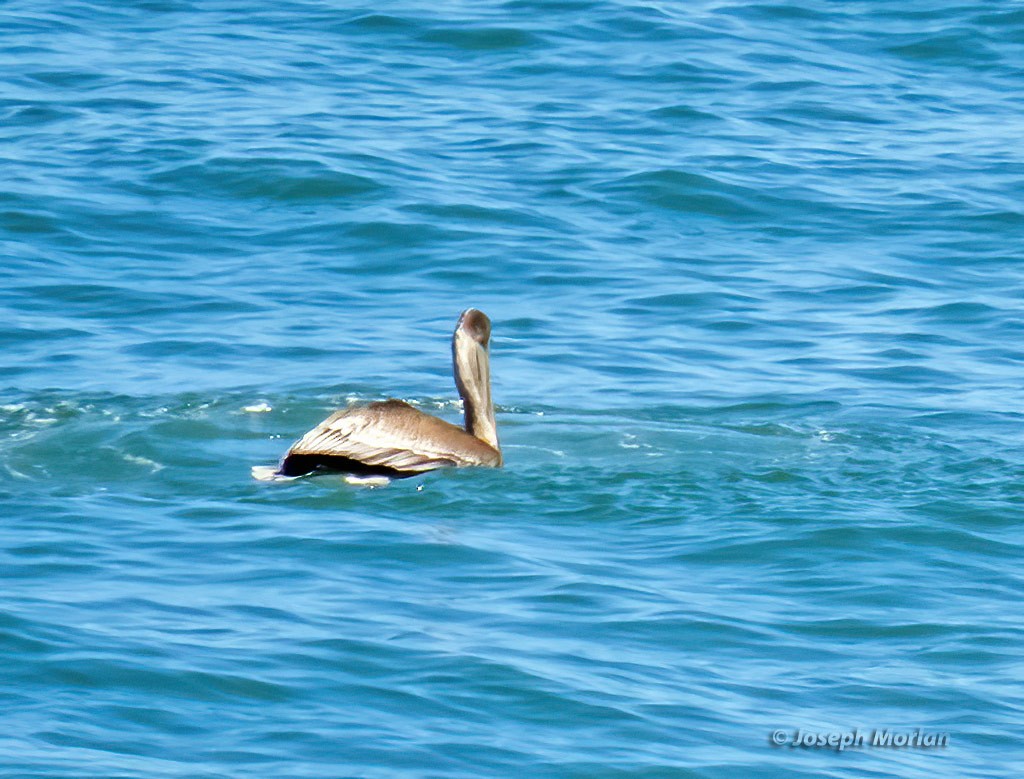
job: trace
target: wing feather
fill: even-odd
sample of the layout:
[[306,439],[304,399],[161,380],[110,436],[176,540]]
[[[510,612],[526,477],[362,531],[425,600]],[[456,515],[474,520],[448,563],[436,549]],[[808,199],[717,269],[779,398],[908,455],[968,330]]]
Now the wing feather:
[[291,447],[282,461],[281,472],[288,471],[289,458],[303,458],[312,463],[319,457],[376,469],[410,475],[443,467],[499,464],[500,456],[492,447],[452,424],[426,414],[399,400],[389,400],[336,412],[308,432]]

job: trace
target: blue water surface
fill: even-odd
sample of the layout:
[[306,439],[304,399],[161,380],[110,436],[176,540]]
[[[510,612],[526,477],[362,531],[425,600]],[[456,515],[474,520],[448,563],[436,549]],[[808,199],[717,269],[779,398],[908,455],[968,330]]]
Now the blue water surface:
[[[0,772],[6,777],[537,777],[542,778],[1017,777],[1024,758],[1022,519],[1024,515],[1024,204],[1024,11],[1017,2],[926,2],[526,0],[351,5],[314,0],[147,0],[143,2],[9,0],[0,11],[0,573]],[[494,388],[506,468],[433,473],[378,489],[354,488],[334,475],[270,485],[249,477],[335,407],[392,396],[458,421],[448,341],[460,311],[474,305],[491,315]],[[791,746],[796,735],[859,732],[870,738],[850,748]],[[947,746],[872,746],[873,731],[946,736]]]

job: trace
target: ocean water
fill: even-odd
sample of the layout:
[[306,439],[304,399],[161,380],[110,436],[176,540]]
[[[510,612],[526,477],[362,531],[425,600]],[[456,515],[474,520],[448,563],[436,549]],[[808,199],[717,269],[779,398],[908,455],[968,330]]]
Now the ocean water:
[[[0,659],[0,774],[6,777],[648,777],[1018,777],[1024,757],[1022,521],[1024,517],[1024,204],[1024,9],[1016,2],[789,2],[560,0],[361,4],[202,0],[9,2],[0,9]],[[292,441],[338,406],[393,396],[457,421],[448,340],[460,311],[474,305],[493,318],[492,365],[505,469],[439,472],[367,490],[328,476],[275,485],[252,481],[250,466],[273,464]],[[866,744],[791,746],[797,735],[867,734]],[[944,745],[878,746],[874,731],[945,738]]]

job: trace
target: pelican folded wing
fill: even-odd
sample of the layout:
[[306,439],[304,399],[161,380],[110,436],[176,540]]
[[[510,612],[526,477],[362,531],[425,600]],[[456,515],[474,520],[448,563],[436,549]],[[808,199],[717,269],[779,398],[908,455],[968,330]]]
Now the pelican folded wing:
[[409,476],[443,467],[494,466],[500,462],[500,454],[487,444],[459,427],[424,413],[401,401],[394,399],[336,412],[307,433],[289,449],[279,468],[281,475],[299,475],[321,469],[338,470],[359,474],[396,477]]

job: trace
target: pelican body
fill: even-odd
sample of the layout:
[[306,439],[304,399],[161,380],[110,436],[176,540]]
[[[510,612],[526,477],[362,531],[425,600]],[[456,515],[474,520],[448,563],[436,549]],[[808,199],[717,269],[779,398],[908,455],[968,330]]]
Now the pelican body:
[[337,411],[307,433],[290,447],[278,466],[275,476],[295,477],[322,471],[339,471],[358,477],[402,478],[444,467],[501,467],[502,461],[491,394],[489,358],[490,319],[482,312],[471,308],[462,313],[452,337],[452,351],[455,383],[464,406],[465,429],[420,411],[402,400],[392,399]]

